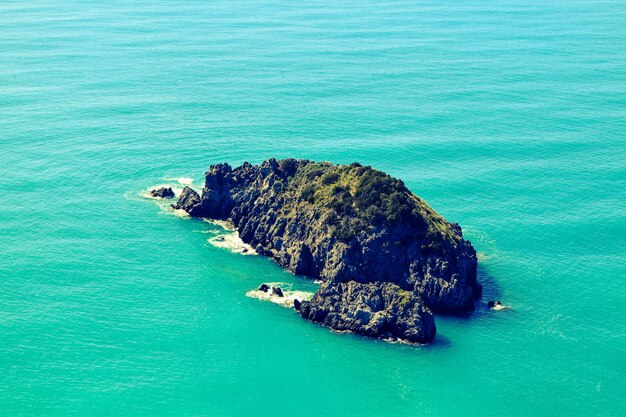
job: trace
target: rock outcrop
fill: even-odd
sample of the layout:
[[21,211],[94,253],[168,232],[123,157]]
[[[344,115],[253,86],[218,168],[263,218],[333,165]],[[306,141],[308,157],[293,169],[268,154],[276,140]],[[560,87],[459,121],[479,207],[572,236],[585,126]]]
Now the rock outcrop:
[[175,197],[175,194],[171,187],[162,187],[160,188],[151,190],[150,193],[151,196],[156,198],[160,198],[169,199]]
[[299,307],[302,317],[338,330],[349,330],[375,337],[392,337],[414,342],[429,342],[436,332],[432,312],[456,313],[474,309],[474,299],[480,296],[482,287],[476,280],[477,259],[475,251],[469,242],[463,239],[461,228],[456,224],[449,223],[422,200],[410,192],[401,181],[381,172],[359,164],[339,165],[292,159],[277,160],[271,159],[257,166],[246,163],[234,169],[228,164],[211,165],[201,196],[187,186],[174,208],[186,210],[190,215],[231,221],[238,231],[242,240],[290,271],[322,280],[320,288],[311,301],[302,301]]
[[300,308],[300,314],[305,318],[322,324],[336,330],[347,330],[373,337],[381,337],[405,340],[411,342],[426,342],[432,340],[435,334],[436,330],[433,314],[423,303],[418,294],[403,290],[398,285],[388,282],[377,282],[365,284],[352,281],[335,284],[328,282],[322,283],[319,290],[310,301],[301,303]]
[[185,186],[181,194],[177,203],[171,205],[173,209],[179,210],[183,210],[187,212],[190,216],[201,217],[205,214],[201,204],[202,200],[199,194],[188,186]]

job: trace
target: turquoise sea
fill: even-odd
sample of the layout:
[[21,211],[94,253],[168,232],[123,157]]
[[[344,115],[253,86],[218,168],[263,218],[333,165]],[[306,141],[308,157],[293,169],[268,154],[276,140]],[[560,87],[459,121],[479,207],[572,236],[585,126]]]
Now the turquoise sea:
[[[0,416],[296,416],[624,416],[626,401],[626,1],[537,0],[219,1],[164,0],[116,1],[3,1],[0,11]],[[265,258],[238,254],[207,242],[219,227],[179,216],[140,195],[157,184],[201,186],[203,173],[212,162],[238,163],[290,156],[343,163],[360,161],[398,177],[448,219],[459,223],[480,254],[480,276],[487,299],[500,299],[513,309],[493,313],[482,307],[468,317],[437,317],[438,334],[433,345],[416,347],[332,333],[275,304],[247,297],[246,292],[269,280],[294,289],[313,291],[314,283],[289,274]]]

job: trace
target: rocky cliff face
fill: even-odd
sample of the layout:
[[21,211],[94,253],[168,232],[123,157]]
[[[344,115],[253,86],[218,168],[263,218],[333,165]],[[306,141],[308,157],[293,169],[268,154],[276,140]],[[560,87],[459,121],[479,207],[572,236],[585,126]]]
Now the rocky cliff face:
[[402,182],[374,169],[357,164],[339,165],[292,159],[277,160],[271,159],[257,166],[246,163],[234,169],[227,164],[212,165],[206,175],[206,182],[201,196],[187,186],[174,207],[187,211],[190,215],[232,221],[243,241],[254,246],[259,253],[269,256],[289,271],[322,280],[322,285],[311,301],[301,303],[300,313],[303,317],[338,330],[349,330],[375,337],[395,337],[414,342],[429,342],[436,332],[432,312],[459,312],[473,309],[473,299],[480,296],[481,286],[476,279],[477,256],[471,244],[463,239],[461,228],[456,224],[449,223],[405,187]]

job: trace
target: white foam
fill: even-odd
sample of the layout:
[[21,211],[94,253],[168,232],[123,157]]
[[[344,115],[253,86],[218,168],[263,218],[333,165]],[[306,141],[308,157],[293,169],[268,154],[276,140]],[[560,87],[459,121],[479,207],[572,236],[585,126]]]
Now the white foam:
[[184,185],[192,185],[194,181],[194,179],[193,178],[185,177],[179,177],[175,178],[164,178],[164,180],[169,181],[177,181],[179,184]]
[[294,290],[288,290],[284,289],[284,283],[269,283],[268,281],[267,285],[271,287],[276,286],[281,287],[284,296],[280,297],[276,295],[270,290],[267,293],[259,290],[252,290],[247,292],[246,296],[264,301],[268,301],[287,308],[293,308],[295,299],[300,301],[312,299],[314,293],[310,292]]
[[245,255],[256,255],[257,253],[252,246],[243,242],[239,236],[237,232],[232,232],[228,233],[221,233],[208,239],[208,241],[211,245],[228,250],[234,253]]
[[424,346],[427,344],[415,342],[411,342],[403,339],[390,337],[388,338],[382,338],[383,341],[392,344],[399,344],[411,346]]
[[202,220],[208,223],[219,227],[224,230],[218,231],[209,231],[209,233],[213,233],[216,235],[208,239],[208,241],[211,245],[228,250],[234,253],[245,255],[257,255],[257,253],[253,247],[242,240],[233,224],[227,221],[203,218]]
[[234,231],[236,230],[234,226],[231,222],[222,220],[217,220],[213,219],[203,218],[202,220],[210,224],[218,226],[229,231]]
[[189,216],[189,215],[185,210],[181,209],[172,209],[170,206],[168,212],[177,217],[186,218],[190,217]]
[[[137,194],[133,194],[133,198],[139,200],[151,200],[158,206],[163,214],[175,216],[181,218],[189,218],[188,213],[183,210],[177,210],[172,208],[171,205],[176,202],[183,189],[180,185],[169,183],[162,183],[151,186]],[[162,187],[171,188],[175,195],[173,198],[165,198],[155,197],[151,195],[151,190],[162,188]]]

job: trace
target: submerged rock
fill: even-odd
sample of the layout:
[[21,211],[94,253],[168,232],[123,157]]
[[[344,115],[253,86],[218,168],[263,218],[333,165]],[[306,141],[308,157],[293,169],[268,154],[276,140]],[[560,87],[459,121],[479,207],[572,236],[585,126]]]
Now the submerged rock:
[[284,294],[281,288],[279,287],[272,287],[272,293],[277,296],[280,297],[284,297]]
[[175,194],[171,187],[162,187],[160,188],[151,190],[150,193],[151,196],[156,198],[160,198],[169,199],[175,197]]
[[359,164],[339,165],[292,159],[277,160],[271,159],[257,166],[246,163],[234,169],[227,164],[212,165],[207,173],[201,197],[187,186],[176,206],[195,216],[229,221],[236,227],[242,240],[290,271],[322,281],[322,285],[311,301],[302,303],[300,311],[302,317],[338,330],[349,330],[375,337],[388,335],[410,341],[428,342],[435,335],[435,326],[431,311],[453,313],[471,310],[482,289],[476,278],[476,252],[469,242],[463,239],[460,226],[446,221],[421,199],[410,192],[402,182],[384,173]]

